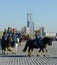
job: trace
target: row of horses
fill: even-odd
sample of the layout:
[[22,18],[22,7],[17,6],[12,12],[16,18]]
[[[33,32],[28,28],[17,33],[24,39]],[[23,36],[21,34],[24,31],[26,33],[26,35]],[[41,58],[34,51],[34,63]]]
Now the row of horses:
[[[43,39],[38,39],[39,38],[31,39],[31,38],[26,39],[26,43],[24,49],[23,50],[24,53],[27,50],[28,47],[28,54],[30,56],[34,54],[33,51],[34,49],[39,49],[38,53],[37,54],[38,57],[41,54],[42,51],[44,53],[44,56],[45,56],[44,49],[45,50],[47,55],[48,55],[48,51],[46,47],[48,44],[49,46],[52,45],[52,39],[48,37],[44,37]],[[14,48],[13,45],[12,45],[14,42],[12,42],[12,37],[10,35],[9,38],[6,40],[6,44],[5,45],[1,43],[2,51],[3,51],[3,53],[6,53],[6,52],[4,52],[6,50],[6,47],[8,51],[12,51],[12,53],[16,53],[15,49]],[[19,41],[19,43],[22,42],[22,38]],[[10,43],[12,43],[10,44]],[[4,50],[4,51],[3,51]]]
[[0,37],[0,41],[2,52],[2,54],[8,54],[10,52],[16,54],[18,46],[21,45],[22,41],[26,40],[27,42],[28,36],[21,35],[23,36],[21,38],[17,37],[16,40],[17,38],[16,42],[14,42],[13,37],[12,35],[8,35],[7,39],[5,40],[3,36],[2,37],[1,39]]

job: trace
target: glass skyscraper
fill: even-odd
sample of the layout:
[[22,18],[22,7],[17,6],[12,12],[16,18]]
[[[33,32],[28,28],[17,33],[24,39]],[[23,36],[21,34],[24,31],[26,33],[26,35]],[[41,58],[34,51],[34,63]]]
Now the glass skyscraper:
[[32,13],[27,13],[27,26],[29,29],[29,33],[32,34],[34,33],[34,23],[32,19]]
[[30,23],[32,20],[32,13],[27,13],[27,27],[29,27]]

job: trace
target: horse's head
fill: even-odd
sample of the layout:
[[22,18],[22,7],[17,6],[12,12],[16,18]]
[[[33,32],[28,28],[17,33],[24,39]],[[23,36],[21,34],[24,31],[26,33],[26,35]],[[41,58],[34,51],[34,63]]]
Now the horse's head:
[[50,39],[49,38],[48,43],[49,46],[52,45],[52,39]]
[[44,37],[46,38],[43,38],[43,42],[46,46],[47,43],[49,46],[52,45],[52,39],[48,37]]

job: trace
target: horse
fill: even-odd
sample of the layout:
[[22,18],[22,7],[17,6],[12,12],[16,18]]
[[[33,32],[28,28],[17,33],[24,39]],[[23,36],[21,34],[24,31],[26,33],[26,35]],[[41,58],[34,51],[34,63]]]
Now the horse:
[[15,52],[13,46],[13,42],[12,35],[8,35],[7,40],[4,40],[2,36],[1,42],[2,54],[7,54],[12,51],[15,55]]
[[[43,39],[37,39],[39,38],[33,39],[31,39],[27,41],[23,50],[24,53],[27,49],[28,47],[28,55],[30,56],[34,54],[32,53],[34,48],[37,49],[39,49],[38,54],[37,52],[37,56],[40,56],[41,50],[44,54],[44,48],[47,54],[49,53],[47,53],[48,51],[46,48],[47,43],[49,46],[52,45],[52,39],[48,37],[44,37]],[[45,57],[45,54],[44,55]]]
[[27,36],[23,35],[21,35],[23,36],[19,39],[19,44],[20,46],[23,41],[29,41],[27,40],[31,39],[28,34]]

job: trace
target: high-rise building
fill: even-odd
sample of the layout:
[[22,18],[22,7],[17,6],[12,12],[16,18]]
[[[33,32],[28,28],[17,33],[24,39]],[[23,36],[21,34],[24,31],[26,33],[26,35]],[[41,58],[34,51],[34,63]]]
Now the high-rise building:
[[27,27],[29,27],[30,23],[32,20],[32,13],[27,13]]
[[21,29],[22,34],[25,34],[26,32],[26,26],[22,27],[22,31]]
[[29,33],[32,34],[34,33],[34,23],[32,19],[32,13],[27,13],[27,26],[29,29]]
[[30,34],[33,34],[34,32],[34,22],[32,20],[30,23],[29,30]]
[[45,36],[45,32],[46,32],[45,26],[41,26],[40,29],[40,36],[43,37]]

